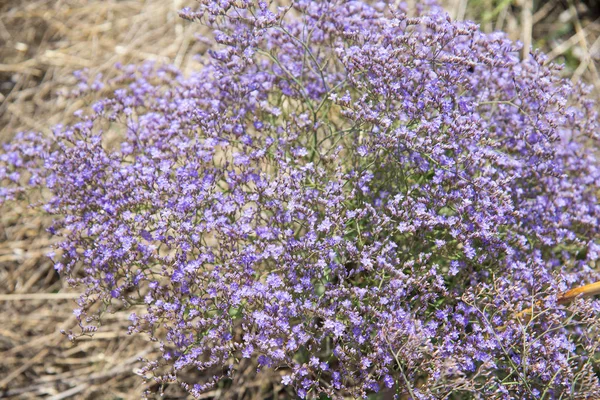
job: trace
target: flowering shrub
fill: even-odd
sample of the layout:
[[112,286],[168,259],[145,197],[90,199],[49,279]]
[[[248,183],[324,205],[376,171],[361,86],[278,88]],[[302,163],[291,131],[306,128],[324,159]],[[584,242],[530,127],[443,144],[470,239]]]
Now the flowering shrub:
[[[25,181],[50,193],[43,210],[56,216],[51,232],[60,237],[55,267],[87,290],[76,313],[84,326],[96,320],[88,311],[97,302],[138,306],[131,316],[131,332],[144,333],[161,343],[162,358],[148,361],[144,371],[160,382],[177,382],[196,396],[230,378],[247,358],[261,369],[282,369],[281,381],[301,397],[361,397],[384,389],[413,398],[568,398],[600,395],[597,367],[599,301],[579,299],[567,308],[556,303],[559,291],[600,279],[595,268],[600,249],[599,164],[593,151],[598,139],[597,116],[584,88],[561,80],[555,65],[545,65],[542,53],[519,61],[518,48],[501,34],[483,35],[473,23],[453,22],[436,5],[424,5],[411,17],[403,8],[383,3],[295,1],[290,8],[246,0],[200,1],[198,10],[182,9],[181,16],[214,27],[214,44],[200,71],[186,78],[173,68],[150,65],[123,67],[114,94],[98,102],[74,126],[56,127],[51,138],[32,133],[18,135],[0,154],[1,199],[12,200],[27,192]],[[88,83],[83,76],[79,91],[100,90],[102,82]],[[185,382],[180,376],[193,369],[202,372],[196,380]],[[527,320],[514,315],[530,308]]]

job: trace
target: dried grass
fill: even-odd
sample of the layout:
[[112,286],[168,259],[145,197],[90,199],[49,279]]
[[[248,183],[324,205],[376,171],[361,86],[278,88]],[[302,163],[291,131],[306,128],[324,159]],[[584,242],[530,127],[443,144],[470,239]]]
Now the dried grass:
[[184,6],[184,0],[126,0],[122,1],[78,0],[51,1],[45,0],[29,1],[9,0],[0,10],[0,139],[10,137],[16,130],[27,129],[47,131],[51,125],[69,120],[74,110],[80,108],[85,100],[74,102],[60,96],[61,91],[72,86],[74,82],[73,71],[88,68],[92,77],[99,72],[110,78],[112,67],[116,62],[128,63],[149,60],[172,63],[186,71],[194,66],[190,56],[199,48],[192,36],[199,29],[196,25],[187,23],[178,17],[177,11]]

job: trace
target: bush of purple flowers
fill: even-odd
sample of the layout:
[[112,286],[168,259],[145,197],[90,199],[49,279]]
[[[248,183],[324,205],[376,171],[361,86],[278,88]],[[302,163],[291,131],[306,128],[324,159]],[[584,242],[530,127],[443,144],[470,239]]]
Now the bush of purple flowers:
[[[567,307],[557,304],[557,294],[571,287],[600,279],[596,264],[600,250],[600,170],[594,148],[598,143],[597,115],[584,87],[561,80],[558,66],[546,65],[543,53],[519,60],[519,47],[500,34],[482,34],[472,22],[453,22],[436,5],[425,5],[409,16],[402,5],[356,1],[296,1],[285,7],[248,0],[201,1],[197,10],[182,9],[181,17],[213,27],[213,42],[200,71],[187,77],[171,67],[149,65],[123,67],[113,94],[96,103],[73,126],[57,126],[51,138],[35,133],[21,133],[0,153],[0,202],[10,201],[42,187],[44,211],[56,216],[50,231],[59,238],[55,268],[87,291],[76,312],[85,333],[93,331],[98,319],[89,309],[99,303],[136,307],[130,318],[132,333],[145,333],[161,344],[162,358],[147,361],[144,373],[159,382],[177,382],[194,396],[234,378],[241,362],[255,362],[259,369],[281,369],[281,382],[302,398],[363,396],[386,389],[410,398],[580,398],[600,396],[598,375],[599,301],[579,299]],[[82,76],[79,91],[100,90],[104,84]],[[192,382],[180,377],[194,369],[201,372]],[[514,317],[525,308],[531,310],[526,319]]]

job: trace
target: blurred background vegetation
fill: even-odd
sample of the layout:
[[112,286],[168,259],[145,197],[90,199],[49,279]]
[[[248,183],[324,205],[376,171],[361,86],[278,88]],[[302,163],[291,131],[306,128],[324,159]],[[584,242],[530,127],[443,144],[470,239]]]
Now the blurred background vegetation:
[[466,19],[476,21],[484,32],[505,31],[512,40],[523,42],[525,52],[531,47],[544,51],[549,57],[548,61],[565,65],[564,76],[574,81],[584,81],[595,86],[596,95],[600,93],[600,76],[598,72],[598,63],[600,59],[600,0],[443,0],[443,4],[452,16],[457,19]]
[[[108,79],[114,74],[112,66],[117,62],[126,63],[150,60],[174,64],[187,73],[198,67],[193,56],[205,51],[205,46],[193,38],[202,28],[178,18],[177,11],[187,5],[193,5],[193,0],[0,0],[0,143],[10,139],[17,131],[30,130],[49,132],[53,124],[70,122],[74,111],[93,102],[103,92],[75,99],[65,95],[76,82],[72,73],[87,67],[91,76],[101,74]],[[139,357],[151,357],[157,345],[127,334],[128,313],[120,310],[106,317],[101,328],[94,338],[71,343],[60,333],[61,329],[74,329],[75,321],[72,315],[76,294],[59,278],[45,254],[51,250],[52,240],[45,230],[49,220],[37,214],[24,203],[0,207],[0,375],[0,398],[50,398],[58,400],[70,398],[135,399],[147,388],[159,390],[150,384],[144,384],[136,373]],[[475,20],[485,32],[504,31],[513,39],[542,50],[549,55],[549,61],[565,65],[565,78],[594,85],[596,97],[600,92],[600,0],[443,0],[442,4],[453,18]],[[234,388],[207,393],[206,398],[264,399],[289,398],[289,394],[268,376],[253,377],[254,367],[249,365]],[[166,388],[164,398],[182,398],[186,395],[175,386]],[[410,7],[417,0],[407,0]]]

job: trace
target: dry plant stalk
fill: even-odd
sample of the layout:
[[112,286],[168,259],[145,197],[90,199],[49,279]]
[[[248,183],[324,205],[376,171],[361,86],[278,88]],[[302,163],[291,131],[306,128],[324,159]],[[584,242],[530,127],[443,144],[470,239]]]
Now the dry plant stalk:
[[558,304],[566,304],[570,302],[576,298],[580,296],[585,297],[589,297],[600,294],[600,281],[578,287],[567,291],[560,294],[557,300]]
[[[579,297],[589,297],[600,294],[600,281],[577,287],[564,292],[560,293],[557,299],[557,303],[564,305],[569,303]],[[514,319],[530,318],[533,312],[534,307],[531,307],[516,314]],[[543,303],[540,301],[535,302],[535,307],[540,307]]]

